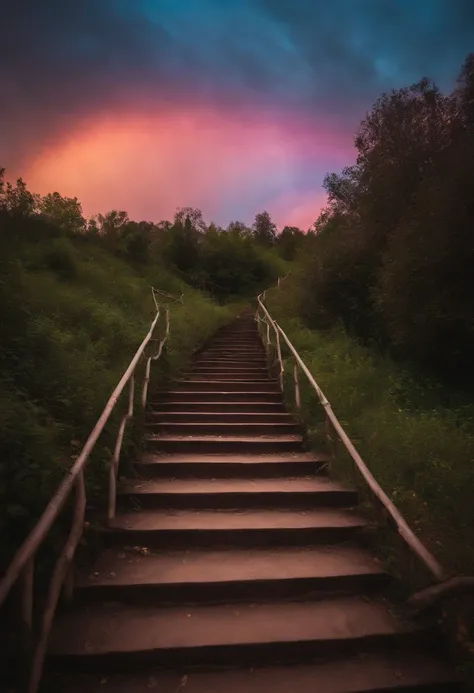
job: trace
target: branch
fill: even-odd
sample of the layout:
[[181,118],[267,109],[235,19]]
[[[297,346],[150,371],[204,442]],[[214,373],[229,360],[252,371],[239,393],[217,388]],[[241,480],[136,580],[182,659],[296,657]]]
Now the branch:
[[431,606],[442,598],[449,596],[449,597],[470,591],[474,592],[474,577],[464,576],[458,576],[435,585],[431,586],[412,595],[408,601],[409,605],[421,610]]

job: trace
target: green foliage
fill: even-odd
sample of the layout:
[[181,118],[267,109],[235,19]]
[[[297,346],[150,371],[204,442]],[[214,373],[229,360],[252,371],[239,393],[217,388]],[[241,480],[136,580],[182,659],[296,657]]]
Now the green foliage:
[[276,241],[276,234],[277,230],[275,225],[271,219],[270,214],[266,211],[265,211],[256,215],[253,227],[253,231],[254,237],[257,243],[265,247],[272,247]]
[[[474,570],[474,510],[471,497],[474,483],[474,433],[472,429],[473,405],[469,402],[449,400],[446,393],[434,383],[423,380],[359,343],[340,326],[324,331],[309,330],[295,317],[301,297],[301,282],[293,275],[279,288],[266,293],[270,310],[286,332],[332,405],[336,414],[377,480],[436,556],[451,570],[469,573]],[[319,447],[324,440],[324,417],[312,389],[301,374],[304,420],[310,431],[310,440]],[[345,480],[365,488],[365,484],[353,470],[353,465],[342,455],[334,470]],[[289,362],[286,371],[292,372]]]
[[49,221],[59,226],[64,230],[73,233],[79,233],[84,231],[86,227],[86,221],[82,214],[82,208],[80,203],[76,197],[72,198],[62,197],[59,193],[48,194],[42,198],[39,207],[40,213]]
[[464,64],[456,90],[449,96],[443,96],[435,85],[424,79],[408,88],[382,95],[361,124],[355,141],[358,152],[356,164],[326,178],[325,183],[330,203],[315,225],[316,238],[305,245],[305,256],[300,255],[305,275],[301,310],[310,326],[325,326],[340,321],[354,334],[366,342],[376,342],[380,348],[453,385],[472,389],[474,385],[474,375],[470,365],[474,344],[474,295],[471,275],[474,258],[472,222],[474,211],[474,122],[473,112],[474,55],[470,55]]
[[[171,306],[171,334],[164,358],[154,364],[152,374],[155,383],[161,382],[184,366],[191,353],[217,326],[231,317],[233,309],[219,307],[157,263],[143,265],[128,261],[123,253],[116,253],[103,240],[69,235],[39,216],[27,218],[0,213],[0,413],[0,565],[4,565],[43,509],[59,481],[70,467],[109,397],[148,329],[154,314],[150,285],[174,294],[186,293],[184,303]],[[110,420],[90,460],[86,476],[90,503],[97,496],[103,509],[109,462],[115,442],[118,422],[126,404],[122,400]],[[123,461],[136,455],[140,444],[139,429],[128,428],[124,444]]]
[[285,226],[277,238],[276,243],[278,249],[281,255],[286,261],[291,261],[295,259],[296,254],[304,241],[304,234],[299,228],[295,227]]

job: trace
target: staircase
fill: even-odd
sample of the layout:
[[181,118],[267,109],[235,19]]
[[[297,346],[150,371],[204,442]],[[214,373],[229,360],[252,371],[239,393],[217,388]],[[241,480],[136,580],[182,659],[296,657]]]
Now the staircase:
[[299,426],[285,410],[277,381],[268,376],[265,356],[252,315],[245,313],[231,325],[220,330],[206,349],[197,355],[187,376],[157,395],[147,419],[147,453],[134,465],[138,476],[123,483],[118,494],[118,516],[100,533],[103,549],[93,569],[80,576],[73,603],[58,616],[50,641],[45,690],[73,693],[136,693],[154,688],[161,693],[356,693],[382,691],[458,691],[455,680],[433,651],[432,633],[396,614],[385,599],[389,578],[378,561],[360,543],[368,522],[356,512],[357,494],[327,477],[326,456],[305,452]]

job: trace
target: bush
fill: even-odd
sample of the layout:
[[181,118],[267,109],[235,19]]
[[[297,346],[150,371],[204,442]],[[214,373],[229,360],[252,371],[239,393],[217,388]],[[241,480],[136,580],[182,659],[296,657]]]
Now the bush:
[[60,278],[66,280],[72,280],[78,275],[78,268],[75,254],[71,243],[64,238],[54,239],[49,248],[45,249],[44,256],[44,266],[50,269]]
[[[284,282],[280,289],[267,293],[271,314],[279,321],[332,405],[336,414],[381,486],[397,505],[421,538],[450,570],[471,573],[474,569],[474,511],[471,497],[474,484],[474,434],[472,430],[473,405],[460,401],[447,406],[445,399],[446,393],[435,383],[423,380],[359,343],[340,326],[323,331],[308,330],[296,316],[301,289],[293,276]],[[325,439],[322,413],[313,391],[302,376],[303,416],[314,444],[320,446]],[[347,462],[336,468],[345,480],[354,483],[353,464]],[[366,485],[356,473],[362,489]]]
[[[0,349],[0,566],[4,565],[47,503],[59,480],[70,467],[129,362],[148,330],[155,311],[150,287],[154,286],[173,294],[185,293],[184,303],[171,305],[171,334],[165,358],[155,363],[152,370],[155,381],[163,380],[184,366],[192,351],[223,322],[232,317],[233,309],[220,307],[158,265],[133,266],[96,242],[84,244],[81,237],[58,236],[49,225],[31,220],[33,227],[47,231],[43,237],[29,231],[19,235],[17,221],[4,218],[0,230],[0,322],[2,326]],[[103,508],[109,464],[124,403],[120,402],[90,459],[86,476],[90,501],[97,497]],[[140,444],[139,429],[128,428],[124,444],[123,461],[138,454]]]

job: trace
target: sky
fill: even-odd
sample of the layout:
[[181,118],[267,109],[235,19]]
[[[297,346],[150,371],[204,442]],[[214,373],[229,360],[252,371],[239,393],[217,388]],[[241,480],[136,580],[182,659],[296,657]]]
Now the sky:
[[467,53],[474,51],[474,0],[79,0],[71,3],[64,0],[0,0],[0,167],[7,167],[7,178],[24,177],[30,190],[43,194],[54,191],[81,199],[85,215],[125,208],[131,218],[155,221],[172,218],[177,206],[200,207],[206,220],[225,226],[233,219],[251,223],[256,213],[267,209],[281,229],[286,223],[308,229],[325,203],[323,176],[355,161],[354,136],[359,123],[381,92],[411,84],[427,75],[444,90],[451,90]]

